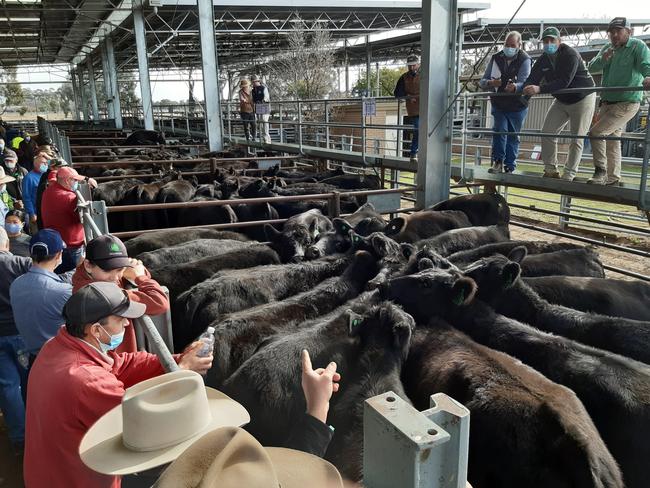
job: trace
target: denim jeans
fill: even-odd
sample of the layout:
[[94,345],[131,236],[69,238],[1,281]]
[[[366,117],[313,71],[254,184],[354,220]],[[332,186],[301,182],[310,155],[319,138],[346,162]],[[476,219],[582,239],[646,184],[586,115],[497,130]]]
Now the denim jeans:
[[419,148],[419,116],[414,116],[412,119],[412,123],[414,127],[411,144],[410,157],[417,155]]
[[21,445],[24,441],[25,419],[25,407],[22,395],[22,389],[26,387],[27,369],[19,362],[19,354],[26,358],[25,345],[19,334],[9,336],[0,336],[0,405],[8,431],[9,438],[14,445]]
[[[506,169],[514,170],[516,167],[516,161],[518,154],[520,139],[517,134],[494,134],[492,142],[492,161],[502,161]],[[493,130],[496,132],[520,132],[524,121],[528,111],[528,107],[516,112],[506,112],[493,108],[491,112],[494,120]]]
[[84,246],[81,246],[73,248],[70,247],[63,250],[62,255],[62,263],[56,268],[54,272],[58,274],[65,273],[74,270],[77,266],[79,259],[83,254],[84,250]]

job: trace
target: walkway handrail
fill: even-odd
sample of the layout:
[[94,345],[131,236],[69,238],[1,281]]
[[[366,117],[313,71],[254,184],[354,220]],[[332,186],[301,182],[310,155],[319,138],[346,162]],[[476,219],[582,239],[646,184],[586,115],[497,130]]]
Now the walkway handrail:
[[[600,93],[605,92],[626,92],[649,91],[642,86],[624,87],[623,86],[609,87],[595,86],[592,87],[568,88],[554,91],[554,92],[543,93],[543,95],[554,95],[590,93],[596,92]],[[494,96],[498,97],[507,96],[523,96],[521,91],[513,93],[483,91],[481,92],[463,92],[468,94],[468,98],[477,97]]]

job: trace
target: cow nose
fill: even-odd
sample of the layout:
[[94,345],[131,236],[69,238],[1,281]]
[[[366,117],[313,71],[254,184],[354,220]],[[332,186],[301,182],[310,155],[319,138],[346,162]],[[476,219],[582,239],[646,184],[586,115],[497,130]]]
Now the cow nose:
[[309,247],[305,252],[305,257],[310,260],[312,260],[317,259],[321,257],[321,250],[315,247]]

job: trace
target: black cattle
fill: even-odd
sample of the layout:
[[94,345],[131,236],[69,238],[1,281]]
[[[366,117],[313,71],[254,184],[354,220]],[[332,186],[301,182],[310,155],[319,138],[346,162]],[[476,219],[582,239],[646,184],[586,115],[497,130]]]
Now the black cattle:
[[276,334],[291,332],[295,330],[297,325],[303,322],[326,314],[360,294],[363,290],[367,281],[373,277],[377,271],[375,258],[368,253],[362,251],[356,254],[351,263],[342,275],[326,279],[312,289],[277,302],[262,305],[228,315],[225,319],[215,324],[215,344],[213,368],[208,372],[207,381],[215,385],[219,385],[250,357],[266,339]]
[[646,322],[582,312],[558,305],[554,305],[541,298],[533,289],[519,279],[520,273],[519,263],[525,255],[525,248],[521,247],[513,250],[508,258],[498,255],[483,259],[470,265],[464,273],[471,278],[479,285],[478,297],[490,305],[499,313],[546,331],[561,335],[589,345],[617,353],[650,364],[650,322]]
[[[238,222],[238,216],[230,205],[222,205],[220,206],[198,207],[190,207],[177,210],[177,226],[181,227],[218,224],[228,224]],[[195,197],[188,201],[195,202],[216,201],[218,198],[202,197]]]
[[[280,218],[287,219],[291,217],[305,212],[312,209],[318,209],[323,213],[327,213],[327,203],[323,201],[309,200],[311,201],[287,202],[271,202],[272,206],[277,212]],[[260,179],[240,187],[239,194],[241,198],[273,198],[278,196],[271,188],[268,183]]]
[[352,214],[345,217],[342,219],[351,226],[351,229],[346,229],[346,231],[353,230],[358,234],[362,236],[367,236],[375,232],[380,232],[384,230],[386,223],[382,216],[375,208],[373,204],[369,203],[365,203]]
[[[157,197],[157,202],[162,204],[188,202],[192,199],[196,191],[197,182],[195,177],[193,181],[183,180],[179,175],[178,179],[170,181],[160,188]],[[160,227],[166,228],[179,226],[179,217],[182,209],[165,209],[160,212]],[[196,211],[200,209],[192,209]]]
[[239,233],[228,231],[219,231],[212,229],[193,228],[195,229],[170,229],[153,232],[144,233],[125,242],[125,245],[130,256],[136,256],[144,252],[147,252],[166,247],[171,246],[198,239],[225,239],[243,241],[248,241],[247,237]]
[[471,249],[454,253],[448,257],[449,261],[455,264],[459,265],[472,263],[484,257],[488,257],[497,254],[508,255],[515,247],[525,247],[528,253],[527,260],[530,255],[572,249],[579,249],[585,247],[579,244],[562,242],[556,243],[549,243],[542,241],[533,241],[513,240],[515,241],[502,242],[487,244]]
[[326,455],[347,479],[357,480],[361,479],[363,438],[363,402],[368,398],[391,390],[407,400],[400,381],[401,365],[407,354],[411,333],[414,326],[413,319],[393,304],[385,303],[373,306],[367,296],[354,302],[348,311],[340,310],[319,321],[301,325],[298,332],[281,337],[265,346],[243,364],[224,384],[223,391],[243,404],[251,414],[251,424],[246,428],[265,445],[278,445],[283,443],[288,427],[306,410],[300,383],[300,353],[303,348],[309,351],[315,367],[325,366],[331,361],[335,361],[341,374],[340,391],[331,399],[328,421],[336,429]]
[[156,144],[165,145],[166,143],[164,134],[165,133],[151,130],[137,130],[133,132],[124,140],[123,145],[158,145]]
[[345,174],[319,180],[323,183],[335,186],[341,189],[351,190],[355,189],[376,190],[381,188],[381,179],[375,175],[355,174]]
[[[123,199],[123,205],[140,205],[157,203],[158,194],[161,188],[173,179],[177,179],[177,174],[173,173],[157,181],[145,184],[141,184],[133,187],[127,191]],[[155,229],[160,226],[159,212],[155,210],[143,210],[145,211],[127,212],[124,218],[125,227],[129,230],[140,230]]]
[[221,184],[215,181],[216,182],[210,183],[199,184],[196,188],[195,197],[204,197],[213,198],[217,197],[217,198],[221,196],[220,191]]
[[449,230],[435,237],[422,240],[416,243],[418,248],[428,247],[445,257],[457,252],[474,248],[486,244],[497,242],[501,242],[509,240],[509,231],[507,226],[497,225],[483,227],[472,227]]
[[472,224],[464,213],[460,211],[421,211],[392,219],[385,227],[384,233],[398,242],[402,242],[415,243],[423,239],[431,238],[439,235],[449,230],[470,227]]
[[[236,198],[231,205],[237,217],[240,222],[249,222],[258,221],[275,220],[279,218],[278,212],[269,203],[261,204],[245,204],[235,205]],[[253,239],[264,242],[267,238],[267,233],[265,232],[264,225],[258,225],[241,228],[241,232]]]
[[408,243],[398,243],[381,232],[376,232],[366,237],[362,237],[351,232],[352,248],[358,250],[365,250],[372,253],[380,260],[379,265],[379,271],[376,277],[369,281],[368,285],[368,289],[375,289],[389,277],[400,270],[407,262],[410,257],[415,251],[414,246]]
[[471,279],[446,271],[429,269],[416,274],[395,278],[381,287],[382,297],[396,301],[420,323],[426,323],[433,316],[442,315],[454,326],[481,344],[516,357],[551,380],[572,389],[583,403],[606,444],[621,468],[626,486],[630,488],[641,488],[647,486],[647,476],[644,464],[650,454],[650,445],[645,441],[650,434],[650,367],[642,363],[559,336],[553,335],[499,314],[480,300],[472,300],[476,285]]
[[603,265],[595,248],[591,246],[588,246],[577,249],[573,249],[561,250],[542,254],[538,254],[527,256],[521,264],[522,270],[522,275],[527,277],[561,275],[570,276],[578,276],[604,278],[605,276]]
[[619,469],[582,404],[571,390],[552,382],[536,371],[507,355],[480,345],[442,320],[434,318],[425,328],[418,327],[414,335],[408,357],[402,371],[402,379],[406,392],[417,409],[422,410],[429,408],[431,394],[440,392],[445,393],[461,403],[471,411],[469,446],[468,479],[476,488],[528,488],[623,487],[623,480]]
[[314,261],[295,264],[262,266],[244,270],[233,270],[219,272],[212,278],[196,285],[179,296],[171,310],[177,323],[204,330],[210,323],[220,319],[225,314],[242,310],[288,297],[312,288],[325,279],[343,272],[349,263],[350,257],[333,256]]
[[136,256],[149,268],[158,268],[162,266],[183,264],[210,256],[214,256],[235,250],[241,249],[251,246],[251,242],[226,239],[211,239],[201,239],[185,242],[151,251],[142,253]]
[[[329,193],[340,191],[339,187],[321,182],[311,183],[299,183],[289,184],[285,187],[281,187],[277,186],[277,180],[273,180],[269,182],[269,188],[278,196],[290,196],[307,195]],[[340,211],[344,214],[355,212],[359,207],[359,202],[356,197],[347,195],[341,192],[340,199]],[[310,208],[319,208],[323,213],[327,213],[327,203],[322,200],[316,200],[308,203],[318,205]],[[277,211],[282,215],[283,211],[280,206]],[[295,204],[300,202],[291,202]]]
[[272,248],[274,249],[285,263],[292,262],[298,262],[304,260],[306,250],[311,244],[315,242],[319,235],[327,232],[332,229],[332,222],[318,210],[313,209],[290,218],[285,222],[281,231],[276,230],[275,228],[268,224],[264,226],[264,230]]
[[340,168],[319,173],[308,172],[297,170],[282,170],[279,165],[275,165],[265,171],[264,176],[271,177],[276,176],[282,178],[292,179],[299,178],[313,179],[320,180],[345,175],[344,171]]
[[[101,183],[92,192],[92,199],[95,201],[104,201],[107,207],[121,205],[125,197],[131,189],[144,183],[140,180],[128,178],[120,180]],[[107,216],[107,222],[111,232],[117,232],[125,229],[125,224],[124,222],[126,214],[121,212],[110,212]]]
[[603,278],[554,276],[542,277],[524,278],[523,281],[538,293],[541,297],[549,302],[585,312],[589,312],[616,317],[623,317],[634,320],[650,321],[650,292],[650,284],[639,280],[632,281]]
[[510,212],[509,207],[504,197],[496,193],[483,193],[477,194],[459,196],[439,203],[431,207],[430,210],[459,210],[465,213],[474,226],[486,226],[504,224],[508,224],[510,220]]

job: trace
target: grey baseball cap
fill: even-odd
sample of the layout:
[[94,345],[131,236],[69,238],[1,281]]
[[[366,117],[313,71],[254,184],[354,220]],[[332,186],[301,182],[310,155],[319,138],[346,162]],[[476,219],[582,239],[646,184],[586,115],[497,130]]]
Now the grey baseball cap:
[[130,300],[126,292],[114,283],[108,282],[95,282],[83,287],[73,294],[64,306],[63,315],[69,325],[82,325],[91,324],[112,315],[132,319],[141,317],[145,314],[146,308],[144,304],[136,302]]

